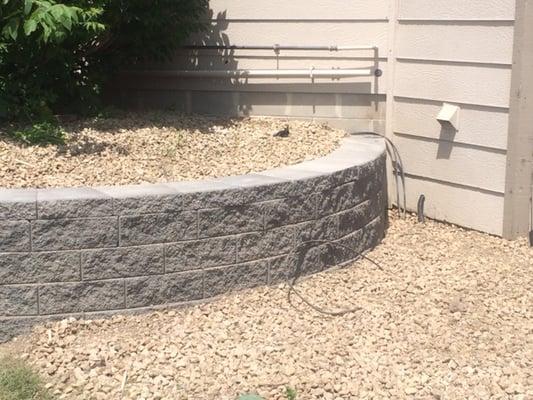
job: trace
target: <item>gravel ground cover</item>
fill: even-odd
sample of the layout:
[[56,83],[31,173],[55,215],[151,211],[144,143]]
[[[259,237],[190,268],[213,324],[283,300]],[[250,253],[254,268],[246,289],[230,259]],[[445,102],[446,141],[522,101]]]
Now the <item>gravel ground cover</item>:
[[[130,114],[115,118],[102,118],[76,121],[63,124],[67,139],[64,145],[43,147],[29,146],[11,139],[0,129],[0,187],[43,187],[115,185],[122,184],[154,183],[244,174],[296,163],[324,155],[334,150],[345,133],[320,123],[267,118],[219,118],[154,112],[145,114]],[[275,137],[274,134],[289,126],[289,137]]]
[[289,305],[286,286],[256,289],[228,295],[214,302],[174,311],[164,311],[138,316],[119,316],[103,321],[64,321],[37,328],[32,335],[8,346],[42,371],[51,389],[62,398],[85,399],[235,399],[239,393],[255,392],[269,399],[283,399],[286,386],[296,389],[299,399],[533,399],[533,279],[532,268],[533,252],[524,241],[510,242],[494,237],[431,221],[418,225],[414,218],[400,219],[391,213],[391,224],[385,241],[367,256],[382,267],[363,259],[343,269],[317,274],[297,284],[298,290],[318,305],[330,309],[360,307],[359,311],[338,318],[318,314],[295,298]]

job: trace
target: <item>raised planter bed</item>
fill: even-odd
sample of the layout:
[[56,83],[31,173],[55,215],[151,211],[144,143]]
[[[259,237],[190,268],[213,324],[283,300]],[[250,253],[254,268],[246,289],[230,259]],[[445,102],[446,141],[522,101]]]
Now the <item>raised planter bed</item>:
[[[345,138],[338,149],[323,158],[253,174],[209,180],[158,184],[89,188],[42,189],[0,189],[0,341],[25,331],[32,325],[46,320],[71,316],[93,318],[104,315],[179,305],[206,299],[234,290],[285,281],[293,274],[296,260],[287,254],[300,243],[314,239],[332,240],[361,251],[375,246],[383,236],[386,222],[385,167],[385,146],[381,138],[359,135]],[[355,259],[357,254],[320,244],[304,254],[301,262],[303,274],[310,274]]]

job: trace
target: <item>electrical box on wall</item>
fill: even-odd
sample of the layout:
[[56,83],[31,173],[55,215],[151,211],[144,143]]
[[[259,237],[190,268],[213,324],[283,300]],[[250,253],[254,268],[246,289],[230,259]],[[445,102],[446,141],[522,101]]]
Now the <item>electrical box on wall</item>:
[[459,130],[459,113],[460,107],[451,104],[444,103],[436,119],[442,124],[451,125],[455,130]]

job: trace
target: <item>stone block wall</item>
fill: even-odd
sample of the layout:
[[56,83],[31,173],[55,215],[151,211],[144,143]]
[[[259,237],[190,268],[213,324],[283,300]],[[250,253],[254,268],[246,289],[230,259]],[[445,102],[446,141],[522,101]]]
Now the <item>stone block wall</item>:
[[[381,139],[370,136],[352,136],[345,139],[339,149],[325,157],[291,166],[247,175],[203,181],[93,188],[44,189],[0,189],[0,341],[26,331],[32,324],[71,316],[92,318],[116,313],[147,310],[155,307],[176,305],[211,298],[233,290],[282,282],[290,278],[299,264],[303,274],[314,273],[356,258],[358,253],[376,245],[383,236],[386,222],[385,147]],[[345,247],[332,247],[319,242],[293,251],[299,244],[311,240],[328,240],[355,249],[353,253]]]

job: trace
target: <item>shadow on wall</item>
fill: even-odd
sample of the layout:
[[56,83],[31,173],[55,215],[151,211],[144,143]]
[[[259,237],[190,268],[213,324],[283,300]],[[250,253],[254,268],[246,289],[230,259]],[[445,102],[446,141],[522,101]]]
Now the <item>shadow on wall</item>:
[[445,123],[441,123],[441,128],[439,137],[439,141],[437,153],[437,159],[449,159],[453,150],[455,136],[456,138],[457,131],[452,125]]
[[[202,78],[181,78],[146,74],[133,76],[125,72],[117,80],[113,92],[120,94],[118,102],[123,107],[136,109],[165,108],[187,113],[218,114],[237,116],[265,115],[333,118],[384,119],[384,95],[379,94],[379,78],[370,76],[360,79],[311,81],[311,79],[294,79]],[[273,51],[223,49],[219,50],[205,49],[195,50],[179,49],[170,63],[145,65],[142,70],[219,70],[256,69],[297,69],[338,67],[345,68],[377,68],[381,59],[378,51],[350,52],[284,51],[277,54]],[[229,46],[233,44],[227,32],[231,24],[240,24],[244,22],[228,20],[227,11],[215,15],[211,9],[208,17],[212,22],[208,30],[191,38],[189,44],[201,45]],[[304,43],[302,38],[294,38],[294,43],[279,43],[284,44],[303,44],[316,45],[316,43]],[[240,45],[257,45],[257,43],[234,43]],[[263,39],[262,43],[275,44]],[[257,22],[259,30],[261,22]]]

